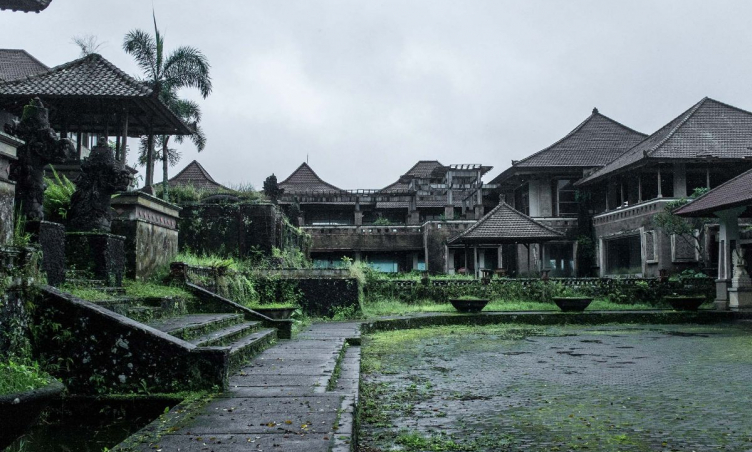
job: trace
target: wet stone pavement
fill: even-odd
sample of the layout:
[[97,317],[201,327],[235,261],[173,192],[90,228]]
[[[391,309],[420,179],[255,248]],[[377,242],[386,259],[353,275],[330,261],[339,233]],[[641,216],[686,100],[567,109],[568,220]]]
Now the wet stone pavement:
[[359,325],[355,323],[324,323],[314,325],[291,341],[281,341],[275,346],[263,352],[248,365],[230,378],[230,389],[212,399],[209,403],[182,419],[177,415],[173,422],[159,426],[162,430],[158,439],[143,442],[136,447],[123,447],[123,450],[156,451],[269,451],[342,452],[350,450],[354,408],[357,401],[360,352],[357,346],[345,346],[346,340],[360,338]]
[[744,323],[709,326],[685,325],[658,326],[536,327],[507,326],[463,327],[442,327],[412,332],[380,333],[364,338],[363,351],[361,451],[413,450],[620,451],[752,451],[752,324]]

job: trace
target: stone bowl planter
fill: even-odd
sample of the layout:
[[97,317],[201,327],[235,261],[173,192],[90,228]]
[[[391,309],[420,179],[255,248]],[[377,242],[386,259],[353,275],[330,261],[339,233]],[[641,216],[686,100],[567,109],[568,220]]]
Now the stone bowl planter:
[[681,311],[697,311],[702,304],[707,300],[705,296],[698,295],[696,296],[668,296],[664,297],[664,301],[666,301],[674,310]]
[[256,308],[252,308],[252,310],[268,317],[276,320],[289,319],[297,308],[295,307],[271,308],[263,308],[260,307]]
[[581,312],[585,310],[590,304],[593,300],[593,297],[553,297],[553,300],[558,307],[564,312]]
[[53,380],[50,384],[44,387],[24,392],[0,396],[0,442],[0,450],[4,450],[36,422],[39,416],[52,400],[59,396],[65,387],[59,381]]
[[488,304],[489,300],[487,299],[451,299],[449,300],[455,309],[460,312],[467,313],[480,312]]

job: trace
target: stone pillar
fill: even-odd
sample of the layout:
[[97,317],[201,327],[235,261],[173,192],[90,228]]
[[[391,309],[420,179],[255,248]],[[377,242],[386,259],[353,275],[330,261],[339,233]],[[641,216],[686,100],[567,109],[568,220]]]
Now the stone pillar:
[[449,248],[445,246],[445,254],[446,258],[445,269],[445,273],[450,274],[454,274],[455,272],[454,264],[455,254],[455,250]]
[[528,184],[529,210],[529,216],[534,217],[541,217],[540,200],[539,190],[540,188],[540,181],[536,179],[531,179]]
[[752,307],[752,280],[746,270],[746,263],[743,257],[743,253],[740,247],[736,247],[734,251],[734,271],[732,281],[732,287],[728,289],[729,299],[728,305],[730,309],[743,309]]
[[0,247],[4,245],[9,245],[13,238],[15,195],[15,183],[9,179],[9,171],[10,163],[17,160],[17,147],[21,146],[24,142],[12,136],[6,134],[0,131]]
[[358,210],[357,209],[354,213],[354,225],[357,226],[362,226],[363,222],[363,212]]
[[451,205],[446,205],[444,208],[444,216],[447,220],[451,220],[454,219],[454,207]]
[[687,197],[686,165],[682,163],[676,163],[673,167],[673,196],[677,198],[682,198]]
[[361,262],[362,260],[362,252],[360,251],[354,251],[354,261],[357,262]]
[[714,213],[720,220],[719,243],[718,276],[716,283],[716,296],[715,305],[717,309],[724,310],[729,308],[729,298],[728,291],[731,286],[731,280],[733,276],[732,257],[732,252],[736,249],[740,235],[739,231],[738,218],[745,209],[743,206],[739,208],[730,209]]

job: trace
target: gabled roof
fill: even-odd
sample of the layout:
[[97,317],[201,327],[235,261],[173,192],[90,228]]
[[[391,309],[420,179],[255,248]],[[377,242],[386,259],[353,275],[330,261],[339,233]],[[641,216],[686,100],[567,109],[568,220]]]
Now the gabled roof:
[[29,77],[0,84],[0,95],[54,97],[58,96],[117,97],[148,97],[153,95],[153,90],[122,71],[100,55],[96,54],[91,54],[84,57],[55,67],[46,72]]
[[[13,81],[0,82],[0,108],[19,115],[26,104],[34,97],[40,97],[45,104],[66,112],[68,124],[74,131],[76,127],[82,127],[86,133],[100,133],[104,131],[104,125],[101,116],[105,111],[114,109],[119,113],[128,105],[129,123],[129,136],[135,137],[148,134],[146,123],[153,127],[154,134],[189,135],[194,132],[162,102],[152,88],[128,75],[98,54],[91,54],[82,58],[55,67],[46,72]],[[60,127],[61,118],[55,118],[51,115],[52,127]]]
[[492,183],[498,183],[510,177],[521,168],[559,168],[563,167],[580,168],[588,168],[604,166],[644,139],[646,135],[636,131],[604,115],[594,108],[591,115],[561,139],[544,149],[520,161],[513,161],[513,166],[496,177]]
[[9,9],[13,11],[34,12],[38,13],[48,7],[52,0],[0,0],[0,10],[4,10]]
[[649,159],[679,160],[712,158],[727,159],[740,159],[752,156],[752,113],[706,97],[607,165],[581,180],[577,184],[590,183],[644,162]]
[[440,177],[443,175],[447,168],[438,161],[436,160],[420,160],[396,181],[381,190],[383,192],[403,191],[409,189],[410,180],[417,178],[423,178]]
[[229,190],[228,188],[216,182],[200,163],[194,160],[189,164],[169,181],[170,186],[186,185],[190,185],[202,190]]
[[458,235],[448,240],[448,244],[481,244],[524,243],[534,243],[564,238],[563,234],[547,226],[516,210],[503,201],[476,223]]
[[674,211],[674,213],[680,216],[695,217],[710,217],[716,212],[737,207],[748,206],[748,212],[752,213],[752,170],[750,170],[722,184]]
[[316,191],[342,191],[342,190],[322,180],[312,169],[308,164],[304,162],[286,179],[278,184],[280,188],[284,189],[286,194]]
[[10,81],[46,72],[50,69],[23,49],[0,49],[0,81]]

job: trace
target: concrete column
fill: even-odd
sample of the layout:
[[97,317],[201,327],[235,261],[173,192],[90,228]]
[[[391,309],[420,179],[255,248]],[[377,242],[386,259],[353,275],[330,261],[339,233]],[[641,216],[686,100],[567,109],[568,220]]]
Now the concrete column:
[[686,165],[682,163],[676,163],[673,167],[673,185],[674,191],[673,196],[677,198],[682,198],[687,196],[687,188],[686,169]]
[[540,181],[536,179],[531,179],[528,183],[529,209],[529,216],[534,217],[541,217],[540,199]]
[[506,268],[504,267],[503,254],[503,245],[499,245],[497,249],[497,260],[498,264],[497,267],[500,268]]
[[445,247],[445,254],[446,258],[445,267],[445,273],[450,274],[454,274],[455,272],[454,264],[455,256],[455,250]]
[[743,207],[713,213],[720,219],[719,244],[718,275],[716,282],[716,297],[715,304],[717,309],[724,310],[729,308],[729,301],[728,290],[731,286],[731,279],[733,276],[733,261],[732,263],[733,251],[737,246],[740,236],[738,218],[746,209]]
[[473,254],[474,272],[475,278],[478,278],[479,276],[478,254],[478,251],[477,246],[473,246]]
[[454,207],[451,205],[446,205],[444,209],[444,217],[448,220],[450,220],[454,219]]
[[357,209],[354,213],[354,225],[357,226],[362,226],[363,222],[363,212],[358,210]]
[[478,268],[480,269],[485,268],[485,253],[483,249],[481,249],[479,253],[479,259]]
[[641,174],[639,175],[638,176],[638,203],[642,202],[642,178]]
[[539,182],[539,215],[542,217],[553,217],[553,205],[555,197],[553,191],[550,177],[544,177]]
[[658,168],[657,175],[657,183],[658,181],[657,190],[657,198],[661,198],[663,197],[662,192],[662,181],[661,172],[660,168]]
[[354,261],[357,262],[361,262],[362,260],[362,252],[360,251],[355,251],[354,254]]

